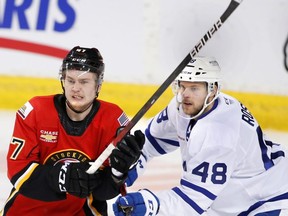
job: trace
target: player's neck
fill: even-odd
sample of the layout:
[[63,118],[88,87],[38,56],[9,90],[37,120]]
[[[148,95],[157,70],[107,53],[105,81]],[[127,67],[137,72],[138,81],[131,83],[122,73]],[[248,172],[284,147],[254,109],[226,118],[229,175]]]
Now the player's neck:
[[204,113],[206,113],[210,111],[214,105],[215,101],[212,102],[212,103],[205,108]]

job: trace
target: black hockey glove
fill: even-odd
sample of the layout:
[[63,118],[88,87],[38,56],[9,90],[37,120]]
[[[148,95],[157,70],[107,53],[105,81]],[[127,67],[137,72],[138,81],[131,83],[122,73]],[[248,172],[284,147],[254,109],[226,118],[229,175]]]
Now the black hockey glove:
[[52,179],[51,183],[53,184],[52,187],[58,192],[67,192],[72,195],[82,198],[86,197],[101,183],[101,179],[97,172],[94,174],[87,174],[86,171],[90,166],[88,163],[67,163],[63,164],[60,164],[52,168],[50,172],[50,175]]
[[128,134],[124,137],[122,141],[117,144],[117,148],[115,148],[110,156],[110,161],[112,169],[113,168],[122,174],[127,174],[131,166],[137,161],[141,154],[141,151],[145,142],[145,135],[139,130],[138,130],[134,132],[134,135]]

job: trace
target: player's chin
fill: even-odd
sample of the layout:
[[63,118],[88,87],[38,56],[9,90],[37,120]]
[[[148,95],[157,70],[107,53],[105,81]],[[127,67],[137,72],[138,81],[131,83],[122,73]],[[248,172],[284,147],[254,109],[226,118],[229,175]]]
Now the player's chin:
[[193,110],[193,106],[192,105],[187,103],[183,103],[182,106],[183,110],[189,112],[191,112]]
[[186,115],[193,116],[194,116],[198,114],[199,110],[197,110],[191,105],[187,106],[183,106],[182,109],[183,107],[183,111]]
[[76,110],[81,110],[87,106],[89,104],[83,101],[77,100],[72,100],[68,102],[70,103],[70,105]]
[[193,111],[190,111],[192,110],[186,107],[183,107],[183,112],[187,115],[192,115],[193,113]]

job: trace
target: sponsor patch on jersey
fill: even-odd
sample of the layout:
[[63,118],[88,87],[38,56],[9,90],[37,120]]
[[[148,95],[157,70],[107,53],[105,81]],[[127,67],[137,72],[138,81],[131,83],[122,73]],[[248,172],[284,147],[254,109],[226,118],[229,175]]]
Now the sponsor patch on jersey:
[[125,113],[123,112],[119,118],[118,119],[119,124],[122,126],[126,125],[129,120]]
[[57,141],[58,135],[58,131],[52,131],[44,130],[40,130],[40,140],[45,142],[52,143],[56,143]]
[[33,109],[33,106],[29,103],[31,102],[26,102],[17,112],[21,117],[24,121],[26,118]]

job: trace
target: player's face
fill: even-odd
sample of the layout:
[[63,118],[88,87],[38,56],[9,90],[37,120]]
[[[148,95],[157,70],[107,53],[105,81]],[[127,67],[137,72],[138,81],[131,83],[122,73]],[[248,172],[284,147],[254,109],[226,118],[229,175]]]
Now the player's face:
[[193,116],[197,115],[201,110],[203,106],[206,97],[208,93],[207,90],[207,84],[203,82],[191,82],[181,81],[179,84],[179,93],[181,94],[182,98],[182,108],[184,113],[188,115]]
[[71,106],[76,110],[82,110],[86,108],[87,106],[91,105],[91,101],[95,100],[96,94],[96,75],[95,73],[79,71],[75,70],[70,70],[66,72],[65,80],[64,81],[65,95]]

